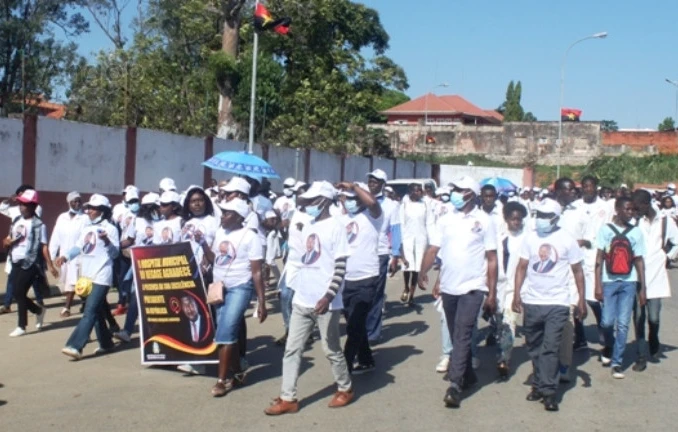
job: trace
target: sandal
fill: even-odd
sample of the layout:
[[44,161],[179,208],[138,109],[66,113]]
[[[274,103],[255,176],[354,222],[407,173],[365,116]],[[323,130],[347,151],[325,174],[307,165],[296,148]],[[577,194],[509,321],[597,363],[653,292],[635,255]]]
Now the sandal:
[[413,306],[414,304],[414,292],[409,292],[408,295],[406,305],[409,306]]
[[246,371],[242,371],[238,373],[234,373],[233,380],[232,378],[233,387],[241,387],[245,385],[247,372]]
[[406,290],[401,294],[400,299],[401,303],[405,304],[408,302],[409,296],[409,290]]
[[233,380],[225,380],[219,379],[215,385],[211,388],[211,393],[213,397],[222,397],[229,393],[233,388]]
[[60,313],[60,316],[63,318],[67,318],[71,316],[70,309],[64,308],[63,308]]

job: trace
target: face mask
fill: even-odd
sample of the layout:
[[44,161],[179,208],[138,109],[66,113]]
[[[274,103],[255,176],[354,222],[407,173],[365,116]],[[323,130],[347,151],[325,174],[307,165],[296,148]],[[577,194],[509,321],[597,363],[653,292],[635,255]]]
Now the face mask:
[[161,220],[161,217],[159,213],[154,211],[151,213],[151,217],[153,221],[157,221]]
[[444,196],[441,196],[441,201],[446,203],[450,201],[450,197],[446,195],[442,195]]
[[288,188],[284,188],[283,191],[284,195],[287,197],[291,197],[293,195],[293,191],[292,190]]
[[132,204],[128,204],[128,206],[129,210],[133,213],[137,213],[138,212],[140,208],[140,204],[138,203],[130,203]]
[[71,214],[78,215],[83,213],[82,209],[78,210],[72,209],[74,208],[69,208],[69,211]]
[[97,219],[91,220],[91,224],[94,225],[99,224],[101,221],[102,223],[103,215],[101,215],[96,218]]
[[537,218],[535,222],[535,226],[538,236],[544,236],[550,233],[554,230],[555,226],[553,223],[553,219],[547,219]]
[[450,196],[450,201],[454,207],[458,210],[460,210],[470,201],[466,201],[464,200],[464,196],[465,195],[460,192],[453,192]]
[[347,200],[344,202],[344,206],[348,213],[352,214],[356,214],[360,211],[360,207],[357,201],[358,200]]
[[306,213],[313,218],[317,218],[322,212],[322,209],[317,205],[313,206],[306,206]]

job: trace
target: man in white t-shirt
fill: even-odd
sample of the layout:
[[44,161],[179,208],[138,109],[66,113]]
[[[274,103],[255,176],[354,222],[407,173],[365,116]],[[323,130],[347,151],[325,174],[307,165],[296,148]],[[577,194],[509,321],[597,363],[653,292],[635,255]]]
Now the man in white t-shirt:
[[439,219],[432,231],[432,235],[421,266],[420,287],[424,289],[428,281],[428,273],[439,255],[441,259],[440,280],[440,293],[434,292],[435,298],[440,294],[453,347],[449,363],[447,377],[451,383],[443,400],[448,407],[459,407],[462,399],[461,392],[478,382],[472,367],[471,356],[472,335],[486,293],[485,309],[488,313],[493,314],[496,308],[496,292],[498,271],[497,252],[497,239],[494,225],[487,214],[474,204],[480,193],[480,185],[470,177],[464,176],[451,183],[452,190],[450,201],[457,211],[448,214]]
[[278,212],[283,222],[290,219],[295,209],[296,203],[295,205],[294,193],[293,188],[296,183],[295,179],[291,178],[287,178],[283,183],[283,196],[278,197],[275,202],[273,206],[274,210]]
[[[374,360],[368,339],[367,318],[377,292],[380,274],[379,239],[382,226],[384,222],[383,212],[380,204],[370,193],[367,185],[363,183],[341,183],[337,186],[342,189],[342,194],[346,197],[344,205],[348,213],[341,218],[345,225],[350,254],[347,262],[345,287],[342,293],[347,335],[344,351],[349,371],[356,375],[372,371],[375,367]],[[353,364],[357,357],[357,364]]]
[[[559,203],[546,197],[536,207],[536,231],[528,233],[523,243],[515,279],[515,291],[512,308],[515,313],[523,313],[524,321],[523,327],[527,348],[533,364],[532,389],[527,397],[527,401],[542,401],[547,411],[558,411],[558,404],[555,395],[559,380],[559,350],[565,329],[569,321],[571,300],[570,279],[573,273],[579,297],[577,313],[582,320],[586,314],[586,305],[584,295],[584,275],[582,265],[583,255],[576,240],[565,230],[560,228],[558,222],[562,209]],[[553,263],[545,266],[540,264],[545,261]],[[527,275],[528,283],[523,287]]]
[[329,209],[336,197],[336,190],[329,182],[314,182],[308,191],[299,197],[302,204],[313,221],[303,227],[302,235],[305,240],[306,251],[301,258],[302,266],[299,271],[293,302],[293,308],[283,362],[282,387],[280,395],[264,412],[268,415],[278,415],[297,412],[299,408],[297,397],[297,386],[302,356],[309,336],[316,324],[320,331],[323,347],[330,364],[338,390],[329,404],[331,408],[342,407],[350,403],[354,396],[351,379],[343,352],[341,348],[339,324],[343,305],[341,291],[346,273],[346,264],[349,253],[346,228],[340,219],[331,217]]

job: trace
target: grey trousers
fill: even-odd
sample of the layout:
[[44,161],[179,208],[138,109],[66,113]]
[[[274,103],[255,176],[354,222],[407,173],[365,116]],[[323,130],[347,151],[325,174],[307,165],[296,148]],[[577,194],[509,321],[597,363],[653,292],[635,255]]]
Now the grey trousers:
[[329,311],[322,315],[315,315],[313,308],[306,308],[293,304],[283,362],[281,399],[287,401],[297,401],[297,384],[302,357],[307,340],[317,323],[321,336],[323,350],[330,363],[333,375],[339,391],[348,391],[353,387],[340,341],[340,326],[341,310]]
[[559,349],[563,337],[563,333],[569,319],[570,310],[569,306],[523,304],[523,311],[524,321],[523,330],[529,355],[532,361],[533,369],[532,387],[544,396],[552,396],[556,391],[559,380]]

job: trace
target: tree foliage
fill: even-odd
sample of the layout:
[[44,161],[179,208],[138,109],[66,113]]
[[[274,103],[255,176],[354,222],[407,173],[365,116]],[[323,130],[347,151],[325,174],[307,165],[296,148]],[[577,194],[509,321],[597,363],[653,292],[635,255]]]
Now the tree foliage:
[[658,130],[661,131],[671,131],[675,130],[675,123],[674,119],[670,117],[666,117],[658,126]]
[[496,110],[503,115],[505,122],[520,122],[524,121],[529,122],[538,120],[531,112],[525,113],[525,112],[521,104],[522,92],[522,85],[519,80],[516,84],[512,79],[507,88],[505,101]]
[[82,15],[73,11],[73,7],[81,4],[81,0],[4,0],[0,12],[0,115],[5,116],[12,112],[18,112],[24,92],[28,98],[39,96],[49,100],[55,87],[65,84],[69,75],[79,60],[74,42],[63,42],[63,36],[76,37],[88,31],[89,24]]
[[601,130],[605,132],[613,132],[618,131],[619,128],[617,122],[613,120],[602,120],[601,123]]

